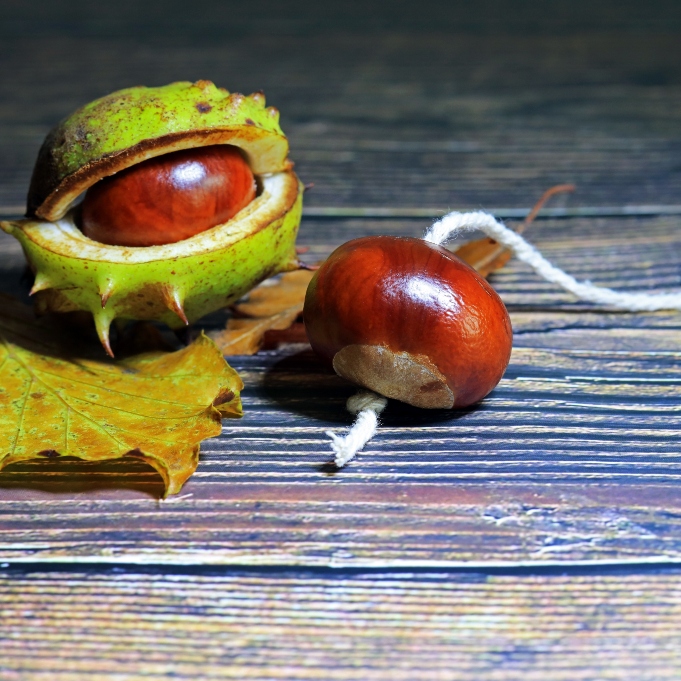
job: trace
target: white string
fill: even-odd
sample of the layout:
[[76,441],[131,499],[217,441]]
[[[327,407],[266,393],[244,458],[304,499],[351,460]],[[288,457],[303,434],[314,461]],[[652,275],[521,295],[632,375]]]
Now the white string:
[[482,211],[465,213],[452,212],[435,222],[425,234],[424,240],[438,245],[459,234],[480,230],[510,250],[521,260],[527,263],[541,276],[549,282],[557,284],[572,293],[580,299],[631,311],[649,311],[675,309],[681,309],[681,293],[662,294],[636,293],[628,293],[597,286],[588,281],[580,282],[549,262],[531,245],[518,234],[509,229],[490,214]]
[[387,399],[375,393],[368,391],[361,391],[348,399],[346,407],[350,413],[357,414],[356,420],[348,433],[344,436],[337,435],[330,430],[325,433],[332,439],[331,447],[335,454],[334,462],[337,468],[341,468],[354,458],[355,456],[376,433],[378,425],[378,416],[385,408],[387,404]]
[[[490,214],[482,211],[463,213],[453,211],[432,224],[423,237],[425,241],[439,245],[460,234],[473,231],[481,231],[514,253],[516,257],[530,265],[538,274],[548,281],[559,285],[581,299],[631,311],[650,311],[670,309],[681,310],[681,293],[664,294],[628,293],[597,286],[588,281],[580,282],[551,263],[517,233],[509,229]],[[335,454],[335,464],[339,469],[353,459],[356,455],[376,433],[378,425],[378,416],[387,405],[387,399],[370,391],[361,391],[347,400],[347,411],[358,414],[355,422],[345,437],[339,436],[330,431],[325,432],[332,440],[331,447]]]

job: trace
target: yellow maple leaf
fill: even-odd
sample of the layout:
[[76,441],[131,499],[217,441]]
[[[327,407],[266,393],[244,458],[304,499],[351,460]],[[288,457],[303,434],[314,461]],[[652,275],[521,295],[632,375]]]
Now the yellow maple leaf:
[[221,417],[241,417],[240,391],[243,385],[238,375],[226,362],[216,345],[203,334],[190,346],[172,353],[153,352],[114,363],[73,355],[74,342],[60,337],[59,333],[45,324],[34,320],[30,309],[3,296],[0,300],[0,469],[13,462],[47,456],[71,456],[90,461],[99,461],[131,455],[140,457],[156,469],[163,478],[167,494],[176,494],[197,466],[200,442],[221,432]]

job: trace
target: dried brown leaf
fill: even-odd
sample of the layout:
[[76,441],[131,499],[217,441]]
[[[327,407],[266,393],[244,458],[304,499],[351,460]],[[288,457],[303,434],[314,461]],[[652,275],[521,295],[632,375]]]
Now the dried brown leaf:
[[308,270],[298,270],[283,275],[277,280],[269,280],[252,290],[247,300],[233,307],[234,315],[228,322],[224,330],[211,333],[211,337],[225,355],[254,354],[261,348],[268,333],[273,330],[287,330],[302,312],[306,290],[314,273]]
[[481,238],[462,245],[453,251],[457,256],[476,270],[484,277],[502,268],[511,258],[511,252],[489,237]]

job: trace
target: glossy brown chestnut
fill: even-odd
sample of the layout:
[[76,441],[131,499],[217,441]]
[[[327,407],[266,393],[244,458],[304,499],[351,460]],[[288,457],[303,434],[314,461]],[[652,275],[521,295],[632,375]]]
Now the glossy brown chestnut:
[[481,400],[497,385],[507,367],[512,345],[511,324],[503,302],[487,282],[474,270],[447,250],[419,239],[378,236],[353,240],[339,247],[317,271],[308,288],[305,302],[304,319],[309,339],[314,350],[332,363],[337,374],[384,395],[424,408],[465,407]]
[[253,173],[240,151],[236,147],[228,145],[215,145],[178,151],[149,159],[98,182],[88,190],[82,203],[81,228],[86,236],[101,243],[124,246],[147,246],[174,243],[225,222],[235,215],[254,199],[256,188]]

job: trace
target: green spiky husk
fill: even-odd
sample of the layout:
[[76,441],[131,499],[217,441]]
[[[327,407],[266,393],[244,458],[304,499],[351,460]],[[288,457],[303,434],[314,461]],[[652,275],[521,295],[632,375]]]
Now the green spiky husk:
[[[102,343],[110,355],[109,327],[114,318],[159,320],[174,329],[232,303],[268,276],[298,267],[294,246],[302,208],[302,188],[288,159],[288,142],[279,126],[277,109],[266,107],[262,92],[246,96],[221,89],[208,81],[172,83],[158,88],[135,87],[115,92],[80,108],[50,131],[41,148],[28,192],[28,220],[0,223],[1,228],[17,237],[36,276],[33,289],[39,310],[61,312],[80,310],[91,311]],[[77,208],[72,208],[80,194],[101,179],[150,158],[181,149],[195,148],[215,144],[232,144],[241,149],[258,181],[260,195],[231,220],[178,243],[140,248],[110,246],[90,240],[78,229]]]
[[[3,222],[0,226],[20,241],[28,261],[36,276],[35,290],[40,298],[40,308],[58,312],[85,310],[92,312],[101,341],[108,348],[108,327],[115,318],[159,320],[174,329],[235,301],[264,279],[277,273],[298,268],[295,243],[302,210],[302,188],[295,178],[296,190],[284,213],[235,238],[221,237],[220,231],[229,230],[229,224],[213,228],[219,246],[192,254],[170,257],[150,258],[143,262],[112,262],[106,259],[106,250],[126,252],[123,248],[99,245],[102,257],[97,259],[79,257],[79,248],[91,240],[79,234],[67,248],[56,248],[45,233],[45,226],[56,227],[51,223],[43,223],[30,220]],[[137,248],[128,251],[152,253],[151,249]],[[179,245],[175,244],[168,247],[154,247],[160,252]]]

